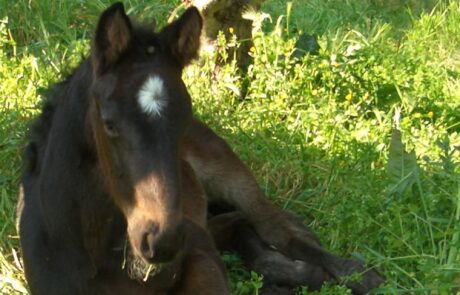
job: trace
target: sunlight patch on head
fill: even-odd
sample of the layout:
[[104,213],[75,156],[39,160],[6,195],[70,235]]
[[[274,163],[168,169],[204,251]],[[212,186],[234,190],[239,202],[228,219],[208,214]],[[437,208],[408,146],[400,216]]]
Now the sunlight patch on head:
[[141,108],[146,114],[151,115],[156,117],[160,117],[163,109],[166,105],[166,102],[164,94],[164,84],[162,79],[156,76],[149,76],[144,83],[139,91],[138,96],[138,102]]

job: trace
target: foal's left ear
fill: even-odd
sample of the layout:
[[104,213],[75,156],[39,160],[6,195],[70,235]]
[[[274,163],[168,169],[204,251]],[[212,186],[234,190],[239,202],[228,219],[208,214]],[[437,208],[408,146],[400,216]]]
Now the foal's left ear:
[[203,22],[202,18],[197,8],[192,6],[186,10],[182,16],[178,19],[164,28],[161,32],[162,37],[168,45],[169,49],[174,57],[182,67],[188,65],[192,60],[198,56],[198,52],[200,45],[200,39]]
[[116,63],[129,47],[132,39],[132,27],[129,19],[124,10],[123,4],[118,2],[114,4],[103,12],[99,20],[92,46],[92,58],[93,66],[97,74],[101,74],[102,73]]

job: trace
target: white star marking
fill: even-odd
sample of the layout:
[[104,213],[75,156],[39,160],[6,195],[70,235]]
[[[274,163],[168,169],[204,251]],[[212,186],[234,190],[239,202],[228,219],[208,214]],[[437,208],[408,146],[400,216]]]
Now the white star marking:
[[140,89],[138,95],[138,102],[141,108],[146,114],[151,115],[156,117],[160,117],[163,110],[167,103],[165,99],[164,92],[164,83],[162,79],[156,76],[149,76],[146,80],[143,85]]

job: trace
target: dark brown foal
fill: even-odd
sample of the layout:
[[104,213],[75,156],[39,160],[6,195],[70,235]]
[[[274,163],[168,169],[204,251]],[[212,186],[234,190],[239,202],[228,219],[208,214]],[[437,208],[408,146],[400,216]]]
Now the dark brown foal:
[[204,193],[189,164],[182,160],[185,133],[192,121],[191,99],[181,78],[182,70],[197,55],[202,24],[201,16],[195,8],[188,9],[179,19],[157,32],[152,29],[133,27],[121,3],[116,3],[102,13],[97,26],[89,58],[85,59],[72,75],[52,89],[41,114],[31,129],[30,140],[24,157],[25,167],[21,183],[22,188],[18,208],[19,227],[26,277],[33,295],[67,295],[118,294],[123,295],[198,294],[215,295],[228,294],[225,270],[212,239],[206,229],[207,202]]

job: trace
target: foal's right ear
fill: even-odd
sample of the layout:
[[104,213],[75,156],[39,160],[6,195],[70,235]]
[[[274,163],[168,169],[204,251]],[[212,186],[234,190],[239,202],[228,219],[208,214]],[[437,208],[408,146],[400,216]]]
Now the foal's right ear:
[[103,12],[99,19],[99,20],[92,46],[92,58],[93,68],[96,74],[101,74],[117,62],[130,46],[132,39],[132,27],[129,19],[124,10],[123,4],[118,2],[114,4]]
[[193,59],[197,57],[200,45],[200,37],[203,24],[203,20],[197,8],[192,6],[186,10],[180,18],[163,28],[161,33],[171,53],[181,67],[188,65]]

